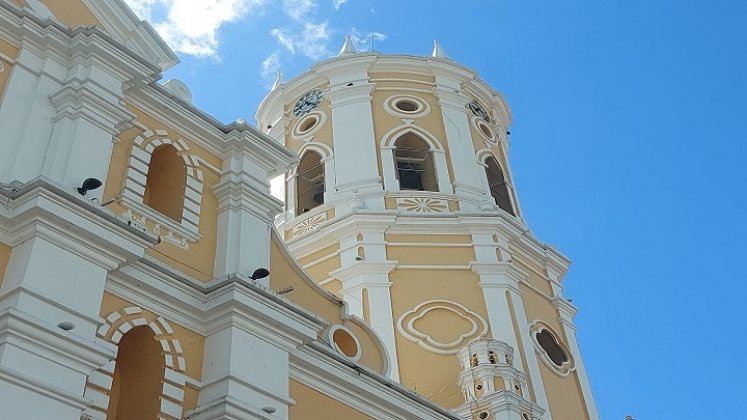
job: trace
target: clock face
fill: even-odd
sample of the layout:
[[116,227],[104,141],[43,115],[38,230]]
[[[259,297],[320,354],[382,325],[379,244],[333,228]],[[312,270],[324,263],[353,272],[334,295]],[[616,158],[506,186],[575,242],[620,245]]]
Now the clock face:
[[304,115],[314,110],[321,104],[322,100],[322,92],[319,90],[313,90],[308,92],[307,92],[301,96],[294,106],[293,111],[293,116],[298,117]]
[[478,102],[473,100],[469,103],[469,107],[473,114],[482,119],[488,122],[490,122],[489,116],[488,115],[486,111],[480,106]]

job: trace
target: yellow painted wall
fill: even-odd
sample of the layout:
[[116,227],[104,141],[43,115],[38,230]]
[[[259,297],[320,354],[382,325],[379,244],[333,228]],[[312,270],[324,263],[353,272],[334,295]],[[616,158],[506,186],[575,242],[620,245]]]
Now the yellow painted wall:
[[102,26],[81,0],[41,0],[60,22],[71,28],[94,26]]
[[442,243],[465,244],[471,244],[471,236],[467,234],[462,235],[458,234],[405,234],[385,233],[385,240],[390,243]]
[[329,273],[334,270],[340,268],[341,264],[339,255],[335,255],[329,259],[322,262],[309,267],[304,270],[310,275],[310,276],[318,281],[322,281],[330,277]]
[[[214,270],[217,235],[217,200],[212,191],[213,186],[219,182],[220,176],[203,165],[200,165],[204,176],[199,232],[202,237],[195,243],[190,243],[188,251],[165,241],[147,251],[149,255],[186,274],[202,281],[211,281]],[[118,136],[118,142],[114,145],[104,192],[104,200],[121,195],[127,164],[133,146],[132,141],[143,132],[137,128],[132,128]],[[148,115],[135,107],[129,106],[129,110],[135,113],[138,121],[144,124],[151,130],[163,129],[168,132],[168,138],[173,140],[182,139],[189,145],[189,154],[198,156],[215,167],[222,168],[222,161],[199,145],[197,141]],[[108,207],[118,213],[122,213],[126,210],[117,203],[112,203]]]
[[17,56],[18,52],[18,48],[2,40],[0,40],[0,63],[2,66],[2,71],[0,71],[0,101],[2,101],[5,88],[12,72],[12,63],[8,59],[14,60]]
[[475,259],[473,248],[461,247],[427,247],[389,246],[387,249],[387,256],[389,260],[397,261],[401,264],[424,265],[466,265]]
[[6,269],[12,252],[12,248],[10,246],[0,243],[0,286],[2,286],[4,279]]
[[319,392],[310,387],[292,379],[290,381],[290,397],[296,401],[294,405],[290,407],[289,416],[290,420],[328,420],[332,419],[357,420],[373,420],[373,418],[362,413],[348,406],[337,400]]
[[[487,321],[487,314],[481,291],[478,286],[478,276],[467,270],[396,270],[390,274],[392,303],[392,307],[395,323],[407,311],[424,302],[431,300],[444,300],[454,302],[466,307]],[[464,402],[461,391],[457,385],[456,380],[461,368],[454,354],[444,355],[436,354],[424,349],[396,332],[396,343],[399,361],[401,383],[412,390],[448,408],[454,408]],[[426,322],[449,326],[441,330],[457,331],[459,321],[450,316],[435,313],[433,318]],[[438,331],[431,325],[423,324],[430,331]]]

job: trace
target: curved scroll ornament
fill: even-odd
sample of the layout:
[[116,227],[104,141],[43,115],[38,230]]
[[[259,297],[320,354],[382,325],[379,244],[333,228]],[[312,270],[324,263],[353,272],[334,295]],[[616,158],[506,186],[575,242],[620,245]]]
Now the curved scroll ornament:
[[[421,347],[430,352],[443,355],[455,354],[463,344],[481,335],[488,334],[488,324],[480,315],[457,303],[443,300],[432,300],[420,304],[402,315],[397,322],[398,331],[407,339],[416,343]],[[456,338],[448,342],[443,342],[433,337],[426,332],[419,330],[416,326],[417,321],[426,319],[433,316],[448,316],[467,321],[469,327],[461,331],[453,332]],[[435,315],[434,311],[441,312],[441,315]]]

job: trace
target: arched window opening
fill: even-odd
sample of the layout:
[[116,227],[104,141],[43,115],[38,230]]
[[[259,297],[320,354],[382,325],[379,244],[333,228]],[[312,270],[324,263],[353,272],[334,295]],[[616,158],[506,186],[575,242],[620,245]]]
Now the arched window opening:
[[152,152],[147,175],[143,203],[178,222],[182,221],[183,204],[186,188],[186,164],[174,146],[167,144],[158,147]]
[[308,151],[302,157],[298,168],[296,182],[297,199],[296,201],[297,215],[300,215],[324,203],[325,184],[324,175],[324,165],[321,161],[321,155],[313,151]]
[[515,214],[511,201],[509,189],[503,172],[495,158],[491,157],[486,160],[486,174],[491,194],[499,208],[514,216]]
[[147,419],[156,419],[160,411],[160,397],[164,372],[163,358],[160,345],[155,339],[153,331],[149,327],[142,326],[134,328],[125,334],[119,343],[111,391],[107,418],[114,420]]
[[395,152],[394,154],[397,173],[401,190],[438,191],[438,186],[434,162],[429,145],[422,139],[416,135],[411,133],[407,133],[398,139],[395,143]]

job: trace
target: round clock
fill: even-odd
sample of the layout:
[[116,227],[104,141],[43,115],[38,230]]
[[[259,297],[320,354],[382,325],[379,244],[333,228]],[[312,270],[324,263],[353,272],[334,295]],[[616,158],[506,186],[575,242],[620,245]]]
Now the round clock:
[[304,115],[314,110],[321,104],[322,100],[322,92],[319,90],[313,90],[308,92],[307,92],[301,96],[294,106],[293,111],[293,116],[298,117]]
[[469,107],[473,114],[482,119],[488,122],[491,122],[487,113],[480,105],[477,101],[474,100],[469,103]]

